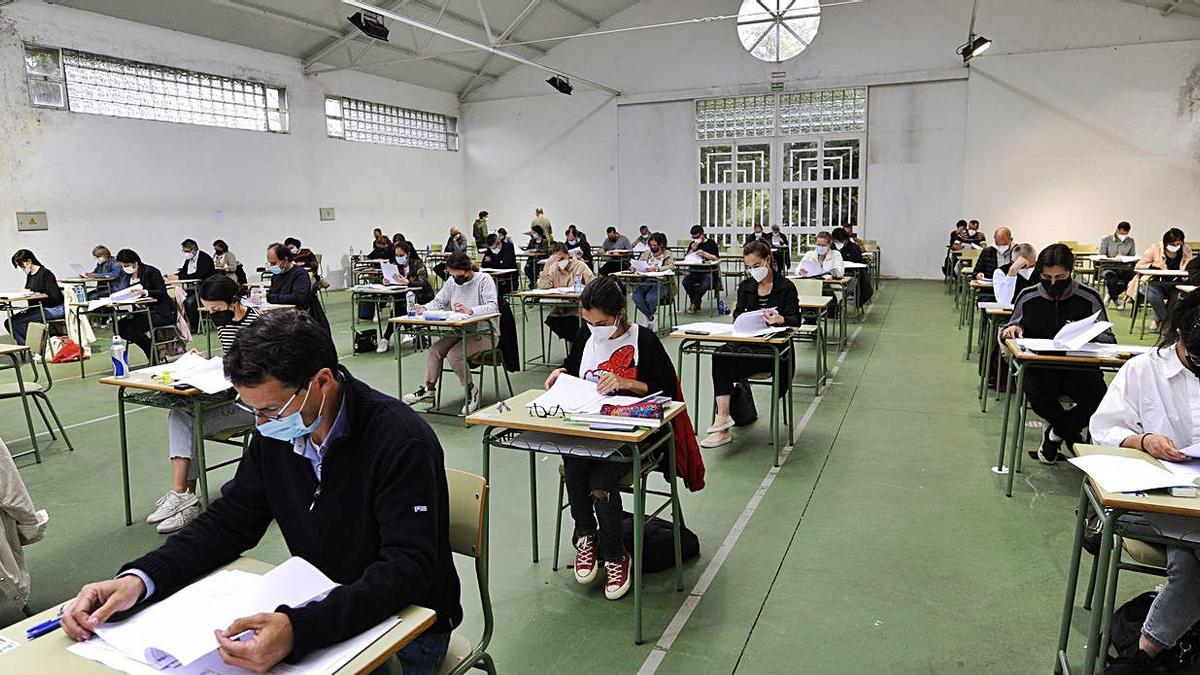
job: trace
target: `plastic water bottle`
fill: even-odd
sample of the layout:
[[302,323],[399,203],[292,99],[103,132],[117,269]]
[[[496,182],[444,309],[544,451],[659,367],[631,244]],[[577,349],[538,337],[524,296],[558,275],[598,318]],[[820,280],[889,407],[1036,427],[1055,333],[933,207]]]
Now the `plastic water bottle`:
[[261,287],[255,286],[251,289],[250,298],[250,304],[253,306],[257,306],[261,304]]
[[73,289],[76,296],[76,299],[79,304],[83,304],[87,303],[87,293],[86,286],[81,284],[73,285]]
[[427,256],[428,258],[431,254],[432,253],[431,248],[431,244],[427,243]]
[[112,341],[111,352],[113,364],[114,377],[119,378],[123,378],[128,377],[129,372],[129,368],[126,357],[126,342],[119,336],[114,336]]
[[718,298],[717,309],[719,315],[726,315],[730,313],[728,307],[723,299],[724,298]]
[[578,294],[582,292],[582,283],[581,274],[574,274],[573,287],[574,293]]
[[405,294],[407,314],[410,317],[416,317],[416,301],[414,292],[410,290]]

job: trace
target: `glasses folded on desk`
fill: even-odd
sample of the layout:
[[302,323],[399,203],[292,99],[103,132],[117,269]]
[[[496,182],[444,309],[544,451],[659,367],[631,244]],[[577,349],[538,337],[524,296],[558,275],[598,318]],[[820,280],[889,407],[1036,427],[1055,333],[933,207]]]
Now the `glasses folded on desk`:
[[530,416],[541,418],[547,418],[560,417],[566,419],[567,413],[561,406],[557,405],[547,408],[535,403],[528,408]]

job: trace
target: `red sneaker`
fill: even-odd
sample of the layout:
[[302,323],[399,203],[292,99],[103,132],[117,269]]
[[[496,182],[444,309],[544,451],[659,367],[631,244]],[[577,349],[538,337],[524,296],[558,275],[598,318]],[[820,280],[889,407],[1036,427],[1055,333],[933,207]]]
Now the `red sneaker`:
[[631,570],[631,557],[627,552],[621,562],[605,562],[606,575],[605,594],[608,600],[619,600],[629,591],[632,581]]
[[598,570],[596,558],[596,538],[593,534],[580,538],[576,543],[577,553],[574,566],[574,573],[576,581],[581,584],[589,584],[597,578]]

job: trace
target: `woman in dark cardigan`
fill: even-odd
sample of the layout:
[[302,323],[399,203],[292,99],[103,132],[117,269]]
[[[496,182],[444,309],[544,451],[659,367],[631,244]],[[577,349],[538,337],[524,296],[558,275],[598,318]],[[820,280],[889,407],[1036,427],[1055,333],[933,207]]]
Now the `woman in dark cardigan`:
[[[800,326],[802,322],[797,291],[793,283],[772,267],[772,254],[770,246],[765,241],[758,240],[749,242],[743,249],[743,261],[750,276],[741,282],[737,291],[737,303],[733,313],[734,319],[748,311],[765,310],[764,319],[769,325],[786,326]],[[737,381],[768,369],[768,362],[760,358],[727,354],[714,354],[711,368],[716,408],[715,418],[700,446],[706,448],[715,448],[731,442],[733,421],[730,415],[730,404],[734,385]],[[780,396],[784,395],[790,387],[794,368],[794,361],[789,356],[781,366]]]

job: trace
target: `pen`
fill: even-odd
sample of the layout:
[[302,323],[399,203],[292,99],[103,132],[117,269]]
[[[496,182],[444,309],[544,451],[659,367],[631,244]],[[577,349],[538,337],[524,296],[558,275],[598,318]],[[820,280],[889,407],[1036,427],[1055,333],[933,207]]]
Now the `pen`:
[[28,640],[31,640],[56,630],[60,627],[60,617],[55,618],[47,621],[30,628],[26,630]]

